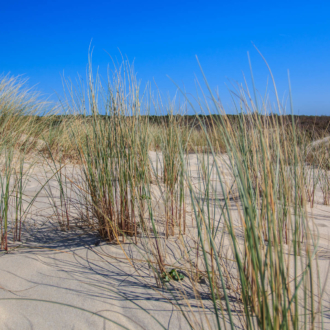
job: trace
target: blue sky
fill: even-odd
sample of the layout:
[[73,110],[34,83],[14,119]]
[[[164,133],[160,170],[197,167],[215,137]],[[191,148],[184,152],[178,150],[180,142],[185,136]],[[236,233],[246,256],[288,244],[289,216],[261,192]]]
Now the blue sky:
[[251,43],[255,44],[266,58],[274,74],[280,96],[287,95],[287,68],[290,71],[295,113],[311,115],[330,115],[330,1],[166,1],[72,1],[68,0],[42,1],[2,1],[0,8],[0,73],[24,74],[29,80],[30,87],[36,85],[42,93],[55,99],[55,92],[62,94],[61,74],[73,78],[79,74],[85,76],[90,41],[94,47],[93,63],[105,69],[110,60],[108,53],[114,57],[120,57],[118,49],[132,61],[134,60],[137,74],[142,83],[155,80],[163,95],[174,95],[176,88],[167,76],[193,94],[195,74],[200,77],[199,69],[194,55],[198,56],[212,89],[218,88],[225,107],[231,112],[231,105],[227,90],[228,78],[242,82],[242,71],[250,79],[246,51],[250,52],[257,88],[262,94],[265,90],[268,74],[265,64]]

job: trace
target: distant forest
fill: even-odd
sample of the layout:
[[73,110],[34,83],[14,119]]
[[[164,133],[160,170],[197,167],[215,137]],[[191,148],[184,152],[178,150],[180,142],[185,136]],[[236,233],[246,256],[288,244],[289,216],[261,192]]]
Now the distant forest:
[[[304,116],[294,115],[294,121],[298,129],[308,132],[309,137],[315,138],[330,134],[330,116]],[[204,123],[206,127],[209,127],[212,120],[218,121],[221,115],[174,115],[173,117],[178,120],[183,124],[200,129],[200,122]],[[148,118],[150,124],[166,125],[169,121],[171,117],[170,115],[160,116],[150,115]],[[72,119],[76,117],[84,118],[84,115],[53,115],[52,127],[58,125],[64,120]],[[292,115],[273,115],[274,120],[282,120],[286,125],[291,125],[292,121]],[[228,120],[234,123],[238,123],[239,117],[242,115],[227,115]],[[263,120],[270,117],[269,116],[260,115],[262,121]],[[108,117],[104,115],[98,115],[105,119]],[[92,119],[91,116],[87,116],[86,119]],[[39,120],[43,120],[44,117],[39,117]],[[142,118],[147,117],[141,115]],[[243,115],[247,117],[251,115]]]

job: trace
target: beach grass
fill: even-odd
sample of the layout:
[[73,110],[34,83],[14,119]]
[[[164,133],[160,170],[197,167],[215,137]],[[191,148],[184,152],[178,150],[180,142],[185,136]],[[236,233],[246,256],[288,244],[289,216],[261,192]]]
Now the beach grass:
[[[89,64],[88,85],[85,91],[69,88],[61,109],[39,101],[38,96],[25,89],[22,81],[5,75],[0,82],[0,150],[2,158],[1,193],[1,248],[8,253],[8,234],[13,235],[13,241],[21,240],[23,215],[24,183],[30,172],[23,169],[29,158],[41,160],[44,168],[50,169],[59,186],[59,203],[49,190],[48,195],[59,225],[63,231],[69,230],[74,224],[69,190],[74,186],[80,201],[79,215],[85,226],[111,244],[131,244],[154,275],[149,279],[172,295],[172,303],[181,312],[190,328],[307,329],[322,324],[322,296],[317,257],[318,241],[313,220],[308,217],[307,206],[313,207],[316,187],[321,187],[324,206],[330,203],[329,162],[329,143],[310,150],[311,139],[296,127],[295,120],[288,122],[268,108],[267,100],[251,95],[247,85],[232,93],[237,112],[236,121],[231,120],[218,98],[203,78],[208,97],[197,102],[199,107],[182,91],[187,104],[197,113],[202,111],[207,115],[212,108],[219,115],[206,121],[196,114],[192,124],[186,122],[172,104],[165,106],[166,120],[152,123],[148,115],[152,101],[146,98],[129,64],[124,63],[109,76],[105,85]],[[73,182],[64,170],[69,163],[80,169],[81,181]],[[276,97],[278,112],[283,112],[283,105]],[[13,207],[15,216],[9,221],[8,212]],[[59,121],[55,111],[67,114]],[[191,306],[191,299],[198,304],[198,312]],[[129,262],[134,263],[133,257],[126,255]],[[174,281],[176,294],[171,291]]]

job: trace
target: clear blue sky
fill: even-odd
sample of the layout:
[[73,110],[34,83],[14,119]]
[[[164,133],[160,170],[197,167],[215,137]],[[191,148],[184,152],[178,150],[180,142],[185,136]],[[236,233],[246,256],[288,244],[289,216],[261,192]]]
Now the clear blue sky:
[[61,76],[64,70],[65,77],[75,77],[78,73],[84,76],[88,59],[88,50],[91,40],[94,47],[93,63],[105,68],[110,59],[105,50],[114,57],[119,57],[118,49],[131,60],[135,60],[135,67],[142,84],[155,79],[162,93],[174,95],[175,87],[167,75],[179,84],[185,85],[188,91],[193,91],[195,74],[200,75],[194,55],[198,55],[212,88],[218,87],[225,106],[230,104],[225,84],[229,78],[242,82],[242,70],[249,78],[249,70],[246,52],[250,51],[257,88],[264,93],[268,74],[265,65],[251,43],[257,46],[270,64],[278,86],[280,97],[287,93],[287,69],[290,70],[295,109],[295,113],[311,115],[330,115],[330,1],[299,1],[156,1],[72,1],[68,0],[46,1],[2,1],[0,6],[0,73],[23,74],[30,79],[28,84],[36,86],[43,94],[50,95],[62,91]]

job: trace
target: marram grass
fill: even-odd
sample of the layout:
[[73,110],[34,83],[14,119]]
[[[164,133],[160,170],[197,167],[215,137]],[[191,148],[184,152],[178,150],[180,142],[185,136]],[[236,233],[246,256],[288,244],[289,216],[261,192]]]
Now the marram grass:
[[[232,94],[239,115],[236,122],[229,120],[217,96],[213,94],[205,79],[209,97],[197,102],[206,114],[212,108],[220,114],[207,123],[196,116],[194,125],[187,125],[181,117],[174,114],[173,104],[168,106],[166,122],[160,125],[149,122],[150,94],[141,90],[130,66],[125,63],[108,78],[105,86],[89,67],[87,90],[75,93],[75,89],[69,89],[62,104],[68,116],[62,121],[55,123],[54,109],[48,116],[37,116],[47,106],[35,97],[31,97],[18,80],[5,76],[0,83],[0,143],[2,159],[0,212],[1,216],[1,248],[8,252],[8,234],[12,235],[14,241],[21,239],[22,220],[26,211],[22,209],[24,183],[29,173],[23,170],[28,155],[44,159],[43,166],[51,170],[60,187],[60,203],[55,202],[51,193],[48,194],[62,230],[69,230],[73,226],[68,189],[74,184],[82,202],[80,216],[90,230],[97,231],[101,237],[115,244],[130,243],[153,273],[157,285],[169,290],[173,298],[171,302],[181,312],[190,328],[305,329],[322,325],[322,298],[317,259],[318,240],[313,231],[313,224],[306,211],[307,205],[313,203],[313,191],[320,184],[325,204],[329,203],[329,175],[325,166],[328,149],[319,148],[313,159],[312,172],[309,162],[311,158],[306,148],[309,142],[292,121],[291,125],[275,116],[267,108],[267,100],[252,98],[247,87]],[[83,181],[76,185],[63,171],[67,163],[76,164],[81,170]],[[178,279],[177,290],[181,300],[170,289],[170,282]],[[177,245],[175,262],[169,258],[175,240]],[[14,208],[15,217],[9,221],[8,214],[9,208]],[[199,311],[191,307],[191,298],[199,305]],[[194,105],[185,94],[187,105]],[[278,111],[283,108],[278,100]],[[15,161],[18,169],[13,171]],[[15,184],[10,185],[13,176]]]

